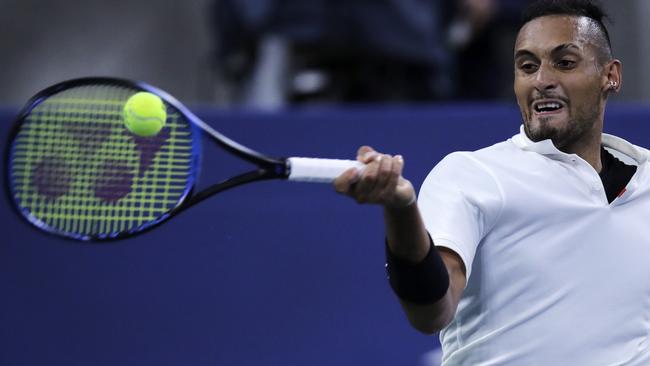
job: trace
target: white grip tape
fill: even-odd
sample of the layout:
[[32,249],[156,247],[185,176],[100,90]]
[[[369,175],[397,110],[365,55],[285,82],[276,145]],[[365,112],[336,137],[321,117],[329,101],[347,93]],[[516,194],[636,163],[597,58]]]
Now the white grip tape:
[[287,159],[290,169],[288,180],[297,181],[321,183],[330,183],[341,174],[348,169],[352,168],[363,169],[364,165],[360,162],[353,160],[331,159],[292,157]]

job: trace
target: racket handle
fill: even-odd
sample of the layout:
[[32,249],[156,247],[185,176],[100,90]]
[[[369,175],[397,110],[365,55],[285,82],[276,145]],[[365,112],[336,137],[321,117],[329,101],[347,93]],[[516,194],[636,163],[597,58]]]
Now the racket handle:
[[353,160],[329,159],[314,158],[294,157],[286,159],[291,170],[287,180],[320,183],[330,183],[341,174],[345,171],[351,168],[363,169],[364,165],[361,162]]

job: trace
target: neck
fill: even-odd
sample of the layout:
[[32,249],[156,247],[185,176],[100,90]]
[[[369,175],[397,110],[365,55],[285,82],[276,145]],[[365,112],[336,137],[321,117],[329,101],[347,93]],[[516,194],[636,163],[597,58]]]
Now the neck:
[[575,154],[579,156],[593,167],[596,172],[600,173],[601,169],[602,169],[601,154],[602,130],[599,129],[582,138],[577,142],[558,149],[568,154]]
[[601,173],[602,167],[601,154],[602,136],[604,124],[604,100],[601,100],[601,107],[596,120],[592,126],[577,140],[572,143],[568,144],[565,148],[560,150],[568,153],[577,155],[590,164],[597,173]]

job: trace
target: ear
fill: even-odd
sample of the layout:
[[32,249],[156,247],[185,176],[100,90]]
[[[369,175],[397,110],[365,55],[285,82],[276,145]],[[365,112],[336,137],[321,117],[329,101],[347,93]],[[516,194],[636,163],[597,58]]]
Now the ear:
[[621,61],[617,59],[613,59],[605,64],[603,71],[603,79],[602,90],[605,95],[607,95],[611,92],[617,93],[620,91],[622,82],[622,65]]

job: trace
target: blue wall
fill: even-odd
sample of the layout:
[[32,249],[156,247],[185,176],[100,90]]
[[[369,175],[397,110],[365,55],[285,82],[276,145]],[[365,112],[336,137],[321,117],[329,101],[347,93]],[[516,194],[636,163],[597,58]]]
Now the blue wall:
[[[0,365],[64,365],[68,366],[215,365],[419,365],[421,355],[438,346],[437,338],[421,335],[409,327],[386,282],[383,266],[383,230],[380,208],[358,204],[334,193],[330,186],[303,183],[265,182],[234,189],[212,198],[149,233],[122,242],[96,245],[80,244],[47,236],[31,228],[12,212],[5,196],[0,197]],[[282,156],[353,157],[359,144],[369,144],[386,152],[404,154],[407,163],[405,173],[418,187],[434,163],[451,151],[476,149],[514,135],[519,129],[519,114],[514,106],[467,104],[423,107],[388,107],[349,109],[308,109],[276,114],[261,114],[198,109],[199,115],[226,135],[261,152]],[[609,109],[606,130],[620,135],[639,145],[650,146],[650,106],[615,105]],[[202,182],[212,182],[246,168],[207,144]],[[0,109],[0,137],[3,149],[15,109]]]

